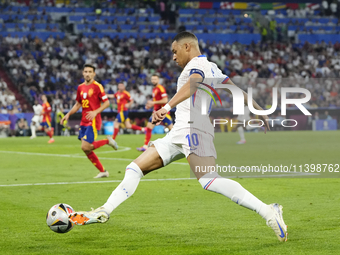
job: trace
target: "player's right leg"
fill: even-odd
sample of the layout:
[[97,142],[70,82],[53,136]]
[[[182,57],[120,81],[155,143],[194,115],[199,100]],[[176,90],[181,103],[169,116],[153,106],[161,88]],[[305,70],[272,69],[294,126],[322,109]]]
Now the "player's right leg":
[[93,141],[92,143],[91,150],[95,150],[105,145],[109,145],[111,147],[115,150],[119,149],[118,148],[118,146],[114,139],[110,136],[107,136],[107,139],[105,139],[97,141]]
[[118,135],[119,131],[120,124],[122,123],[121,120],[120,113],[118,113],[116,118],[114,122],[114,130],[112,138],[115,140],[117,135]]
[[81,148],[92,163],[99,171],[100,173],[96,176],[93,178],[98,178],[107,177],[110,175],[109,174],[105,169],[101,163],[99,159],[93,150],[94,147],[92,143],[94,142],[96,135],[94,131],[92,126],[80,126],[79,134],[78,139],[81,140]]
[[131,123],[130,118],[127,118],[125,121],[125,127],[128,129],[136,130],[141,131],[143,130],[143,128],[139,126],[132,124]]
[[120,124],[126,123],[125,122],[130,119],[128,119],[128,111],[122,111],[118,113],[115,120],[114,125],[114,132],[112,137],[115,141],[117,134],[118,136]]
[[192,170],[202,186],[206,190],[212,191],[223,195],[227,197],[237,204],[257,212],[260,216],[266,220],[268,226],[273,229],[278,239],[282,242],[287,240],[288,233],[287,232],[287,227],[284,222],[282,216],[282,206],[275,204],[267,205],[241,186],[238,182],[225,178],[221,177],[218,173],[214,171],[216,166],[214,157],[201,157],[194,154],[189,154],[188,161]]
[[40,116],[36,115],[32,118],[30,126],[31,130],[31,134],[32,132],[30,139],[32,139],[36,138],[36,130],[39,129],[40,117]]
[[36,138],[36,123],[33,119],[35,118],[33,118],[30,125],[31,131],[31,135],[30,139],[32,139]]
[[145,136],[144,145],[141,147],[137,148],[138,151],[145,151],[148,147],[148,145],[151,139],[152,133],[152,131],[155,125],[153,125],[151,121],[152,121],[152,117],[150,117],[146,127],[145,128]]
[[52,143],[54,142],[53,133],[53,129],[50,122],[48,121],[44,122],[42,122],[41,125],[45,132],[50,138],[48,142],[48,143]]
[[126,167],[124,179],[122,181],[112,193],[107,201],[104,205],[100,207],[95,210],[87,212],[81,211],[76,212],[70,215],[70,219],[77,225],[82,225],[94,223],[103,223],[107,221],[111,212],[127,199],[133,195],[142,177],[146,174],[163,166],[163,161],[159,154],[154,146],[151,146],[136,159]]
[[236,143],[238,144],[245,144],[246,142],[244,131],[244,127],[241,125],[240,124],[237,128],[238,134],[239,132],[240,139],[241,140]]

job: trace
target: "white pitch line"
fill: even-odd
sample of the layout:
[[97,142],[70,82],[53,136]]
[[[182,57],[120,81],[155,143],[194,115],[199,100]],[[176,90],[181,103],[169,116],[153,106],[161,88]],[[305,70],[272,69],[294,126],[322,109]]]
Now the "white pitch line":
[[[1,153],[16,154],[23,155],[42,156],[53,157],[57,157],[76,158],[88,158],[85,156],[75,155],[61,154],[57,154],[39,153],[28,152],[12,151],[0,151]],[[135,159],[119,158],[112,158],[100,157],[100,159],[110,160],[121,161],[127,161],[131,162]],[[171,164],[184,165],[188,165],[188,163],[180,162],[174,162]]]
[[[19,184],[12,184],[0,185],[0,187],[8,187],[27,186],[39,186],[58,185],[62,185],[81,184],[85,184],[104,183],[115,183],[119,182],[119,183],[123,180],[111,180],[107,181],[93,181],[75,182],[66,182],[48,183],[37,183]],[[169,178],[167,179],[142,179],[141,181],[147,182],[160,181],[171,181],[186,180],[197,179],[195,178]]]
[[[107,183],[121,182],[121,180],[112,180],[108,181],[99,181],[77,182],[70,182],[48,183],[42,183],[20,184],[16,184],[0,185],[0,187],[19,186],[28,186],[51,185],[74,184],[79,184],[102,183],[106,182]],[[62,154],[35,153],[31,152],[6,151],[0,151],[2,153],[37,156],[57,157],[78,158],[87,158],[86,156],[82,156]],[[297,173],[292,172],[292,173],[279,174],[275,175],[253,175],[241,176],[243,175],[237,176],[222,176],[228,178],[236,178],[240,177],[244,178],[271,177],[285,177],[295,175],[295,176],[308,175],[319,175],[315,173],[303,173],[295,172]],[[171,178],[167,179],[142,179],[142,181],[166,181],[181,180],[185,180],[196,179],[194,178]],[[133,161],[133,159],[115,158],[105,158],[101,157],[101,159],[113,160],[128,161]],[[188,165],[188,163],[180,162],[172,162],[172,164],[183,165]]]
[[131,147],[127,147],[119,146],[118,150],[117,151],[113,150],[105,151],[96,151],[96,154],[100,154],[115,153],[120,152],[127,151],[131,150]]
[[[108,183],[119,183],[123,180],[110,180],[106,181],[93,181],[73,182],[66,182],[46,183],[36,183],[16,184],[8,184],[0,185],[0,187],[8,187],[29,186],[43,186],[58,185],[62,185],[83,184],[87,184]],[[271,177],[286,177],[290,174],[283,174],[279,175],[259,175],[239,176],[223,176],[223,177],[232,179],[240,177],[245,178],[249,178],[266,177],[270,178]],[[142,182],[166,181],[172,181],[191,180],[195,180],[197,179],[193,177],[191,178],[177,178],[157,179],[141,179]],[[305,173],[307,174],[301,173],[295,173],[296,176],[307,175],[313,175],[310,173]]]
[[[131,150],[131,147],[127,147],[121,146],[117,149],[119,150],[115,150],[101,151],[96,151],[96,154],[102,154],[115,153],[127,151]],[[74,154],[70,154],[73,155],[81,155],[84,153],[76,153]]]

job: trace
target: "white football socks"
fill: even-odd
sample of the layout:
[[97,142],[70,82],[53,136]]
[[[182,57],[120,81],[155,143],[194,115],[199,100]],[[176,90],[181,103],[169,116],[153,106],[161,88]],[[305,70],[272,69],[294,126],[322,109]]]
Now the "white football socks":
[[33,137],[37,136],[36,135],[36,126],[31,124],[31,132]]
[[239,126],[237,129],[240,136],[241,141],[245,141],[244,130],[242,126]]
[[107,201],[103,206],[109,214],[117,207],[123,202],[131,196],[132,196],[135,191],[136,190],[141,178],[144,176],[141,170],[137,164],[133,162],[128,165],[126,169],[124,178],[122,181],[112,193]]
[[265,204],[245,189],[237,182],[230,179],[223,178],[215,172],[211,172],[206,174],[198,180],[204,189],[218,193],[223,195],[229,198],[236,203],[242,206],[257,212],[262,218],[267,219],[271,212],[270,210],[270,206]]

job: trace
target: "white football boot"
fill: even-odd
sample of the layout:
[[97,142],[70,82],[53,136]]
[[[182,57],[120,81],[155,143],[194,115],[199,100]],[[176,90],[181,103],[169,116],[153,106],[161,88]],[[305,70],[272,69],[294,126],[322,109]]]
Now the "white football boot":
[[271,227],[275,233],[280,242],[284,242],[287,241],[288,237],[287,226],[284,222],[282,214],[283,214],[282,206],[276,203],[269,205],[272,212],[272,214],[268,217],[267,222],[267,226]]
[[108,141],[109,141],[108,145],[110,146],[115,150],[119,149],[118,148],[117,142],[110,136],[107,136]]
[[99,172],[98,175],[97,175],[93,178],[102,178],[109,177],[109,172],[107,171],[103,172]]
[[74,224],[79,225],[84,225],[96,223],[104,223],[108,221],[110,217],[108,212],[106,211],[104,207],[100,207],[96,209],[91,211],[82,211],[71,213],[69,216],[69,218]]

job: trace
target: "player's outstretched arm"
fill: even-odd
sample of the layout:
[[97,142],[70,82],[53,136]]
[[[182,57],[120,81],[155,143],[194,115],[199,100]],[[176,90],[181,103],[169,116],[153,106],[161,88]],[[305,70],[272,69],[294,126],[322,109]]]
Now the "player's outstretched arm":
[[152,108],[153,107],[155,106],[153,105],[162,105],[167,103],[168,102],[168,98],[167,96],[161,99],[162,100],[153,101],[151,100],[147,101],[145,108],[148,109]]
[[132,98],[130,100],[126,105],[127,108],[130,109],[134,101]]
[[91,120],[93,120],[96,116],[96,115],[100,113],[105,109],[108,107],[109,107],[110,104],[108,100],[106,100],[99,108],[93,111],[89,111],[86,116],[86,119]]
[[198,81],[199,82],[202,82],[203,79],[201,75],[196,73],[192,73],[194,74],[190,75],[189,79],[180,89],[173,97],[168,103],[168,104],[153,114],[153,116],[152,123],[158,125],[160,124],[165,117],[168,111],[176,106],[180,103],[189,98],[195,93],[199,85]]
[[[265,132],[264,132],[265,134],[267,130],[270,130],[270,127],[268,121],[268,116],[266,115],[259,115],[260,118],[264,121],[265,127]],[[252,103],[255,109],[259,110],[263,110],[262,107],[261,108],[253,98]],[[247,105],[248,105],[248,94],[244,91],[242,90],[244,97],[244,104]],[[230,80],[232,79],[230,79],[225,83],[227,84],[235,86],[239,88],[239,89],[241,89]],[[227,88],[226,90],[230,93],[231,93]]]
[[70,111],[61,119],[60,124],[63,125],[64,121],[69,119],[70,116],[75,113],[81,108],[81,104],[77,101]]
[[201,75],[196,73],[192,73],[194,74],[190,75],[189,79],[173,97],[168,103],[171,107],[172,108],[173,108],[180,103],[189,98],[196,92],[199,85],[198,81],[199,82],[202,82],[203,79]]
[[160,100],[155,101],[151,101],[153,105],[158,104],[163,105],[161,104],[166,104],[168,101],[168,97],[167,96],[165,97]]

